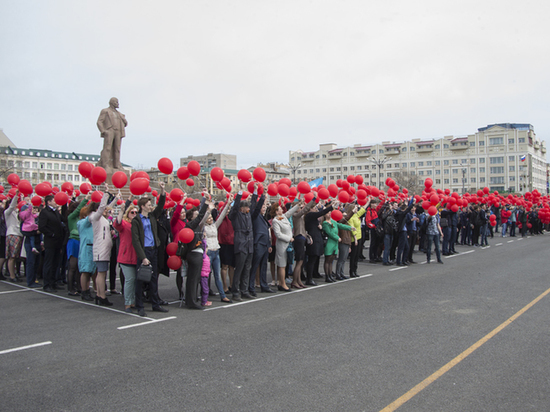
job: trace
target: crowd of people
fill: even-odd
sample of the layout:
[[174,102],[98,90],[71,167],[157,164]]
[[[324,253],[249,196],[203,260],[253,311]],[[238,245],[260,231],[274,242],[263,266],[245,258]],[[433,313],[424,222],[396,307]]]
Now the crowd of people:
[[[254,183],[252,194],[241,189],[235,196],[229,194],[226,202],[214,202],[208,193],[203,191],[199,206],[191,206],[185,196],[172,208],[165,208],[166,196],[162,182],[157,198],[144,196],[133,201],[131,195],[125,202],[106,185],[100,202],[92,202],[89,195],[73,199],[66,205],[58,206],[53,195],[45,196],[43,206],[34,206],[29,198],[17,203],[18,193],[2,202],[0,217],[0,277],[11,282],[25,281],[27,286],[53,293],[63,290],[72,296],[104,306],[114,305],[108,297],[123,294],[125,311],[145,316],[145,303],[150,302],[153,311],[166,312],[167,302],[159,296],[158,283],[160,274],[170,276],[170,266],[176,273],[176,286],[181,300],[188,309],[202,309],[211,305],[212,296],[227,304],[257,297],[259,293],[287,292],[313,286],[321,279],[329,283],[358,276],[358,262],[367,261],[372,264],[408,266],[424,255],[427,263],[432,263],[432,249],[438,263],[443,264],[442,256],[456,254],[456,245],[485,246],[493,236],[521,236],[542,234],[545,226],[539,217],[536,204],[528,210],[523,206],[493,205],[472,203],[459,208],[437,203],[435,212],[427,213],[414,196],[384,200],[369,195],[362,206],[355,202],[343,204],[336,200],[320,200],[315,193],[311,201],[299,200],[285,204],[281,198],[271,204],[266,194],[258,191],[259,184]],[[181,241],[181,232],[191,233],[185,242]],[[170,262],[171,256],[176,256],[177,268]],[[2,276],[6,262],[8,277]],[[368,257],[364,254],[369,240]],[[322,275],[319,269],[323,257]],[[120,278],[120,292],[116,287]]]

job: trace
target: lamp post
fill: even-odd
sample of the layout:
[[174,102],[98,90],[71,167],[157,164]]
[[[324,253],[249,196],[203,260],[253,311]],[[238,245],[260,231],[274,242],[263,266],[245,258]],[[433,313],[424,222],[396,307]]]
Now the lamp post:
[[302,166],[300,162],[299,164],[295,165],[291,165],[289,166],[291,171],[292,171],[293,175],[293,184],[297,183],[296,182],[295,175],[297,170]]
[[462,195],[464,195],[465,191],[465,175],[467,171],[466,165],[462,164],[461,163],[462,179]]
[[390,159],[386,157],[385,157],[381,159],[377,159],[374,157],[373,157],[369,159],[373,164],[377,166],[378,170],[377,179],[377,186],[379,190],[380,188],[380,172],[383,167],[383,165]]

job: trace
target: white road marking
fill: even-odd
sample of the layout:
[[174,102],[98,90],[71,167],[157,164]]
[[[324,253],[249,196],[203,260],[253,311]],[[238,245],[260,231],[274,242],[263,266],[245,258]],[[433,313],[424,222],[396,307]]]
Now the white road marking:
[[160,319],[153,320],[146,322],[118,327],[117,329],[120,330],[136,327],[146,325],[160,322],[178,318],[175,316],[170,316],[172,317],[168,317]]
[[24,292],[32,290],[30,288],[26,288],[24,289],[19,289],[15,290],[7,291],[0,292],[0,294],[7,294],[11,293]]
[[48,345],[53,343],[51,341],[47,341],[45,342],[39,343],[10,349],[0,351],[0,355],[23,350]]
[[495,244],[495,246],[499,246],[504,244],[502,243],[499,243]]
[[511,240],[507,241],[507,243],[511,243],[515,241],[514,240]]
[[401,266],[403,267],[392,268],[394,269],[389,269],[389,271],[394,271],[404,269],[408,267],[406,266]]

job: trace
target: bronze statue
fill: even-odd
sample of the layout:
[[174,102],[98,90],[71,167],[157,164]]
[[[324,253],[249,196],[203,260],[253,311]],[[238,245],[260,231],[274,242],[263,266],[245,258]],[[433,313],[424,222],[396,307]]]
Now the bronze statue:
[[97,123],[97,126],[101,133],[101,137],[105,139],[100,159],[97,165],[103,167],[108,173],[113,170],[123,170],[120,160],[121,140],[125,135],[125,128],[128,123],[124,115],[117,110],[119,103],[117,98],[114,97],[109,100],[109,107],[101,110]]

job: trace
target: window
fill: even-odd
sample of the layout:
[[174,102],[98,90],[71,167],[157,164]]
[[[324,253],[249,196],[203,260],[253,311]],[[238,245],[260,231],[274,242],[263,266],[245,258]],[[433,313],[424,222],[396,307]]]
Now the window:
[[394,168],[399,168],[399,163],[395,163],[394,166]]
[[452,172],[454,174],[458,174],[458,169],[453,169]]
[[341,167],[337,167],[336,169],[337,171],[341,171]]
[[480,141],[479,144],[479,146],[484,146],[485,144],[485,142],[484,141]]
[[415,150],[414,146],[413,148],[412,146],[410,149],[411,152],[414,152]]
[[[301,174],[302,172],[303,171],[299,170],[298,169],[297,174]],[[305,174],[305,171],[304,172]]]
[[503,164],[504,162],[504,157],[500,156],[502,157],[491,157],[490,160],[490,164]]
[[309,172],[312,173],[315,171],[312,169],[310,169]]
[[447,166],[449,165],[449,160],[444,160],[444,165]]
[[452,162],[453,165],[457,165],[458,163],[458,159],[453,159]]
[[457,178],[453,178],[453,184],[457,184],[458,183],[458,179]]
[[423,172],[422,170],[417,173],[421,176],[425,175],[424,174],[424,170]]
[[471,183],[476,183],[476,178],[471,178]]
[[387,177],[391,177],[391,173],[389,172],[385,175],[387,175]]
[[514,139],[513,138],[509,138],[508,140],[508,144],[514,144]]
[[402,168],[406,168],[407,167],[407,163],[402,163]]
[[435,169],[435,174],[438,175],[442,174],[441,173],[441,170],[437,169],[436,171]]
[[47,169],[52,169],[52,163],[47,163]]
[[424,162],[423,161],[419,161],[418,164],[419,167],[423,167],[424,166]]
[[358,167],[357,165],[357,170],[361,170],[362,168],[363,167],[359,165]]
[[38,162],[32,162],[32,168],[38,168]]
[[350,166],[350,170],[353,171],[355,170],[355,166]]
[[441,184],[441,179],[436,179],[436,183],[437,185]]
[[474,147],[475,146],[475,142],[469,142],[470,147]]
[[319,155],[318,154],[314,157],[317,159],[319,159]]
[[518,143],[525,143],[525,138],[518,138]]
[[500,176],[501,177],[491,177],[490,180],[490,184],[504,184],[504,177]]
[[[347,171],[349,169],[347,167],[343,167],[343,171]],[[339,169],[338,168],[338,170],[339,170]]]
[[428,175],[432,175],[432,170],[427,170],[426,173]]
[[476,168],[470,168],[470,173],[476,173]]
[[509,162],[514,162],[515,160],[515,156],[509,156]]
[[449,179],[444,179],[444,184],[449,184]]
[[515,172],[515,166],[509,166],[509,171],[511,172]]
[[323,153],[322,158],[326,158],[327,157],[325,153],[324,155]]
[[432,166],[432,161],[427,161],[426,164],[428,166]]
[[510,176],[509,179],[511,181],[515,181],[515,176]]
[[504,167],[490,167],[490,173],[493,174],[500,174],[504,173]]
[[350,152],[350,156],[355,156],[355,152]]
[[503,143],[503,137],[497,137],[493,138],[489,138],[489,145],[502,145]]
[[480,177],[479,180],[480,183],[485,183],[485,177]]
[[402,147],[402,152],[406,152],[407,150],[407,149],[405,146],[403,149]]
[[30,168],[30,162],[26,161],[24,163],[24,167],[26,168]]
[[436,160],[435,162],[435,166],[440,166],[441,163],[440,160]]
[[73,171],[73,165],[69,164],[67,167],[68,172],[69,171]]
[[480,167],[479,170],[480,173],[485,173],[485,167]]
[[449,147],[449,145],[448,144],[444,144],[444,149],[448,149]]
[[476,159],[475,158],[471,158],[470,160],[470,164],[475,164],[476,163]]
[[410,165],[411,167],[415,167],[415,162],[411,162]]
[[436,144],[435,147],[435,149],[440,149],[440,144]]
[[369,170],[369,166],[367,165],[363,166],[365,167],[365,170]]
[[380,149],[379,152],[381,154],[385,153],[384,152],[384,150]]
[[69,174],[67,177],[67,181],[72,181],[73,180],[73,176]]
[[444,172],[444,174],[449,174],[449,169],[445,169]]
[[61,164],[61,170],[66,170],[66,164]]
[[376,178],[376,173],[372,173],[372,177]]
[[479,163],[483,163],[481,164],[485,163],[485,158],[480,158],[479,161]]
[[322,171],[325,172],[328,170],[325,168],[323,168]]
[[65,174],[61,174],[60,179],[63,181],[67,180],[66,179],[66,175]]
[[330,170],[330,172],[334,172],[334,167],[331,167]]

